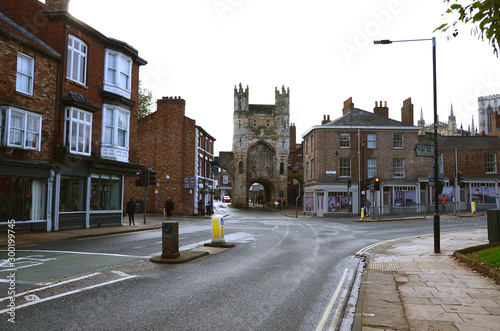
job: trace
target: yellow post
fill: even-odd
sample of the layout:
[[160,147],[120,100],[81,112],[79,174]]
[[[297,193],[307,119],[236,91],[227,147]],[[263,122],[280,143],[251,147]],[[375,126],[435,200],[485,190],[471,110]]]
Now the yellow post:
[[472,213],[475,214],[476,210],[475,202],[472,202]]
[[365,214],[364,211],[365,213],[365,208],[361,208],[361,219],[362,221],[365,216]]
[[212,218],[212,243],[216,243],[218,244],[225,243],[224,234],[224,224],[223,217],[220,215],[213,215]]

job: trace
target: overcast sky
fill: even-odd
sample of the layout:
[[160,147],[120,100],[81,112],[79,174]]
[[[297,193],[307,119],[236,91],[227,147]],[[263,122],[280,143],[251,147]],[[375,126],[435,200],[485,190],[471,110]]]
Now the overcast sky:
[[404,40],[437,37],[438,120],[447,122],[452,103],[459,127],[470,128],[472,121],[478,126],[477,97],[500,93],[499,59],[493,54],[491,46],[471,34],[471,27],[464,26],[456,39],[449,41],[445,35],[432,31],[442,23],[446,5],[441,0],[376,0],[354,1],[314,0],[135,0],[70,0],[70,13],[107,36],[124,41],[138,50],[141,57],[149,62],[141,68],[140,77],[144,87],[151,90],[155,100],[167,96],[180,96],[186,100],[186,114],[215,138],[216,155],[221,151],[231,151],[232,145],[233,93],[235,85],[249,86],[250,104],[274,104],[274,89],[283,85],[290,88],[290,122],[297,124],[297,143],[311,126],[320,124],[324,114],[333,119],[342,116],[343,102],[351,96],[356,108],[372,111],[376,101],[387,101],[390,118],[400,120],[403,101],[411,97],[415,108],[414,125],[419,120],[421,108],[427,125],[433,122],[432,68],[432,42],[427,41],[374,45],[373,40],[383,39]]

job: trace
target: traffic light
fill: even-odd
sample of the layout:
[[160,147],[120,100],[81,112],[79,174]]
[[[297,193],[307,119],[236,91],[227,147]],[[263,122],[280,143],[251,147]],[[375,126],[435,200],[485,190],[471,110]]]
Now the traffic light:
[[450,176],[449,181],[449,185],[453,187],[455,186],[455,178],[452,174],[452,176]]
[[153,185],[153,187],[156,183],[156,173],[158,173],[150,168],[149,167],[148,174],[148,185]]
[[463,175],[462,173],[458,173],[457,176],[457,185],[460,186],[461,186],[462,178],[463,180]]
[[135,183],[137,187],[138,186],[145,186],[147,182],[147,169],[142,168],[141,171],[139,179],[136,179]]
[[350,188],[351,186],[351,181],[349,178],[347,182],[347,187]]
[[374,177],[373,182],[374,190],[380,191],[378,190],[380,190],[380,186],[381,182],[380,181],[380,177]]

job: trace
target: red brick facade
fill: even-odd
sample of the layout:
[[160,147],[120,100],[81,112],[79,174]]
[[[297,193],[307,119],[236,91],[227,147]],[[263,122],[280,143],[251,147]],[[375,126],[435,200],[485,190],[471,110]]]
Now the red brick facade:
[[[0,179],[3,185],[0,194],[0,227],[5,218],[15,218],[18,228],[44,229],[51,231],[60,229],[120,225],[123,217],[123,181],[128,176],[135,176],[142,168],[137,157],[137,111],[139,76],[139,67],[146,64],[135,49],[124,42],[108,38],[68,13],[68,0],[47,0],[46,4],[37,0],[5,0],[0,2],[0,78],[0,109],[3,115],[0,119],[0,129],[15,132],[21,141],[27,140],[39,128],[32,118],[37,116],[41,124],[39,150],[3,141],[0,145]],[[16,92],[16,84],[22,84],[29,75],[22,70],[29,70],[34,62],[32,95]],[[41,199],[32,199],[36,195]]]
[[[137,153],[141,163],[151,168],[157,172],[156,179],[160,184],[157,194],[154,187],[147,187],[147,213],[161,214],[165,202],[170,195],[174,201],[175,207],[173,214],[185,216],[197,214],[197,201],[202,199],[204,204],[214,198],[210,193],[214,185],[213,177],[210,173],[210,163],[213,159],[214,138],[209,135],[200,127],[196,126],[195,120],[185,117],[185,100],[178,97],[165,97],[157,101],[157,111],[138,121],[138,143],[140,148]],[[145,188],[141,186],[135,186],[135,178],[131,178],[126,181],[126,199],[143,200]],[[184,183],[184,178],[188,178],[188,185]],[[190,183],[193,178],[195,183]]]

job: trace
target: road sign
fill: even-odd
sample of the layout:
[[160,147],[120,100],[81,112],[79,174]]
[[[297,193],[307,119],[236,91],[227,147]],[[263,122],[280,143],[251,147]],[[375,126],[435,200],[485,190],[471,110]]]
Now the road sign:
[[158,181],[156,185],[158,189],[160,186],[160,182]]
[[435,146],[431,145],[416,144],[414,148],[414,152],[417,157],[434,157]]
[[184,177],[183,182],[184,180],[184,184],[188,184],[189,182],[189,177]]
[[195,177],[190,177],[190,184],[195,184]]

